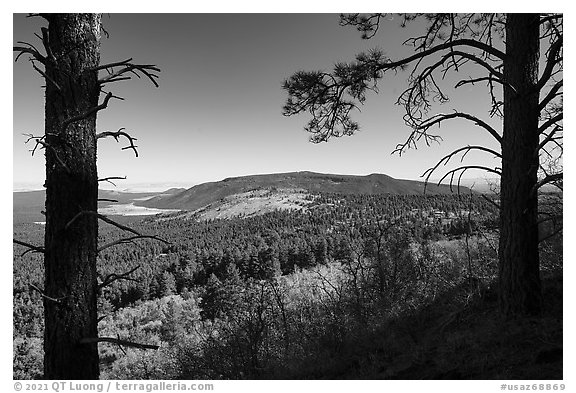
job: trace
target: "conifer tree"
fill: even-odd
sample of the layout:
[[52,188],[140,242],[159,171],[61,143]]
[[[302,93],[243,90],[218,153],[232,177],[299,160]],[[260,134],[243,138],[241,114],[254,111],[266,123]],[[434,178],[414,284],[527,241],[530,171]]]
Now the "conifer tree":
[[[502,312],[508,315],[538,314],[541,309],[541,292],[538,245],[538,190],[547,184],[563,188],[563,172],[561,164],[563,147],[563,14],[401,14],[403,27],[418,19],[424,27],[422,33],[404,42],[415,50],[411,56],[391,60],[381,49],[359,54],[355,61],[337,64],[332,71],[300,71],[288,78],[283,86],[289,95],[283,113],[288,116],[306,112],[312,117],[305,127],[314,143],[356,133],[360,126],[350,116],[367,98],[368,93],[382,88],[382,81],[387,74],[400,75],[399,71],[410,69],[407,87],[397,101],[405,110],[404,121],[412,130],[405,142],[398,144],[394,152],[401,153],[422,143],[430,144],[441,140],[441,136],[431,131],[437,126],[456,119],[468,123],[494,140],[500,148],[494,149],[480,145],[464,146],[453,151],[424,173],[426,181],[453,158],[464,157],[471,151],[491,155],[501,160],[501,168],[482,165],[461,165],[446,172],[438,183],[447,178],[457,186],[465,172],[478,169],[500,177],[499,297]],[[442,82],[447,74],[456,74],[460,80],[454,87],[485,85],[491,104],[489,116],[500,120],[502,127],[495,128],[479,114],[455,111],[430,115],[434,103],[445,104],[449,99],[446,86]],[[387,16],[383,14],[363,15],[341,15],[341,24],[355,27],[367,39],[375,36]]]

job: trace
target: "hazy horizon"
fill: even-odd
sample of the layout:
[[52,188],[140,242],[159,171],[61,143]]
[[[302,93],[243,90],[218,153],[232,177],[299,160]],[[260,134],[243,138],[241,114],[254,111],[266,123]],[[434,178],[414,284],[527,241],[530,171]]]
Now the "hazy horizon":
[[[130,193],[149,192],[161,192],[173,188],[183,188],[187,189],[203,183],[218,182],[223,180],[227,177],[217,179],[204,182],[193,183],[189,182],[154,182],[132,183],[127,180],[114,180],[114,185],[109,183],[104,182],[99,185],[99,189]],[[487,177],[467,178],[461,179],[461,185],[467,187],[473,186],[476,190],[484,190],[489,188],[490,184],[498,179]],[[24,192],[45,190],[42,184],[31,182],[29,183],[23,182],[13,184],[13,192]],[[255,175],[274,174],[297,172],[312,172],[314,171],[302,171],[276,172],[250,174],[235,176],[232,177],[239,177]],[[325,174],[342,175],[367,176],[374,173],[358,174],[353,174],[331,173],[324,172]],[[406,180],[425,181],[421,178],[417,179],[406,179],[396,178],[402,180]],[[429,183],[435,183],[440,179],[430,179]],[[448,185],[449,181],[445,180],[441,183]],[[379,174],[388,175],[384,173],[377,173]]]

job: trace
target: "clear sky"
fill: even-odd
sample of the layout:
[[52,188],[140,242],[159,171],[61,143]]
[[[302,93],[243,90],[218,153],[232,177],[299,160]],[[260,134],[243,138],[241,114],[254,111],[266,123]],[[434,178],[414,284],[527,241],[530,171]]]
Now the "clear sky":
[[[157,64],[161,69],[158,89],[142,78],[116,83],[109,88],[117,95],[124,97],[125,101],[112,100],[107,109],[98,113],[97,131],[116,130],[121,127],[138,139],[139,158],[112,139],[98,141],[98,176],[127,176],[127,180],[117,182],[118,188],[185,186],[241,175],[308,170],[318,172],[348,174],[384,173],[397,178],[416,179],[446,153],[462,145],[479,143],[495,147],[486,133],[465,122],[447,123],[439,130],[445,141],[440,145],[412,150],[401,157],[390,154],[396,145],[406,139],[410,130],[403,122],[403,108],[394,104],[406,85],[407,73],[386,76],[380,83],[380,94],[370,94],[361,112],[352,115],[361,124],[361,131],[355,135],[320,144],[311,144],[303,127],[310,116],[283,117],[280,111],[288,95],[281,88],[282,81],[298,70],[330,70],[336,62],[353,60],[357,53],[375,47],[383,49],[389,57],[396,58],[412,52],[400,44],[420,26],[402,30],[392,16],[384,22],[377,36],[366,42],[352,27],[340,27],[338,14],[105,14],[103,24],[110,37],[102,39],[101,62],[106,63],[132,57],[135,62]],[[43,81],[27,62],[21,60],[13,67],[13,175],[14,189],[41,186],[44,179],[44,157],[42,151],[31,157],[24,133],[42,134],[43,130]],[[484,118],[489,118],[486,87],[470,87],[456,92],[442,110],[467,109]],[[40,31],[43,19],[14,14],[13,41],[38,42],[33,33]],[[499,163],[484,156],[478,162],[494,167]],[[470,177],[484,177],[482,172],[470,173]],[[445,84],[452,87],[457,79],[448,79]]]

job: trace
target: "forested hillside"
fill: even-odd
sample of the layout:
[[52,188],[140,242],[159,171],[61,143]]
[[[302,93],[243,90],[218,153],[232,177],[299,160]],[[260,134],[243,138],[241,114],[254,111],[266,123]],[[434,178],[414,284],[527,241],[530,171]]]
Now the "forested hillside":
[[[110,378],[294,378],[371,377],[397,378],[409,371],[384,365],[399,356],[402,344],[419,349],[419,325],[400,334],[394,327],[390,337],[373,336],[387,325],[409,323],[404,318],[424,318],[422,308],[431,307],[431,313],[440,313],[436,301],[453,310],[441,318],[451,318],[473,304],[482,304],[482,296],[493,296],[492,284],[496,273],[495,229],[498,215],[494,205],[479,195],[347,195],[323,193],[314,195],[306,211],[277,211],[252,217],[215,220],[182,219],[176,214],[142,218],[116,217],[144,234],[153,234],[171,243],[142,239],[102,250],[97,261],[101,282],[126,272],[132,273],[101,289],[99,335],[160,346],[159,351],[123,348],[110,344],[100,344],[103,376]],[[41,378],[42,304],[38,290],[43,284],[42,257],[14,246],[14,378]],[[14,225],[15,236],[39,245],[44,227],[35,224]],[[108,244],[124,236],[118,228],[101,225],[99,243]],[[365,364],[357,351],[377,339],[375,364]],[[562,267],[555,239],[547,249],[550,257],[546,268],[553,272]],[[402,357],[406,370],[414,366],[414,359]]]

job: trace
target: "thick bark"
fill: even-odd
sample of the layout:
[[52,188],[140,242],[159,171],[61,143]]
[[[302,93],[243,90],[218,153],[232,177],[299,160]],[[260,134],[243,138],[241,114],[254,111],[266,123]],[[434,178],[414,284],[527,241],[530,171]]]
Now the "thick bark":
[[98,105],[99,91],[96,72],[88,70],[99,64],[101,18],[99,14],[51,14],[46,16],[49,22],[48,43],[52,56],[47,56],[46,72],[47,76],[46,85],[45,126],[47,148],[46,155],[45,293],[59,302],[45,299],[44,374],[45,379],[97,379],[99,375],[99,363],[97,343],[81,344],[80,339],[97,337],[97,284],[96,265],[98,225],[96,215],[83,215],[67,228],[67,224],[81,211],[96,211],[98,188],[96,161],[96,113],[66,125],[66,120],[84,114]]
[[538,105],[539,95],[536,86],[538,79],[539,37],[539,16],[535,14],[508,14],[506,21],[506,57],[504,63],[504,80],[513,88],[506,88],[504,92],[504,125],[502,141],[501,212],[501,226],[499,248],[499,278],[501,310],[508,315],[533,315],[540,313],[541,303],[541,288],[539,272],[537,209],[538,204],[537,195],[533,190],[537,182],[538,158],[537,150],[539,141],[538,130]]

